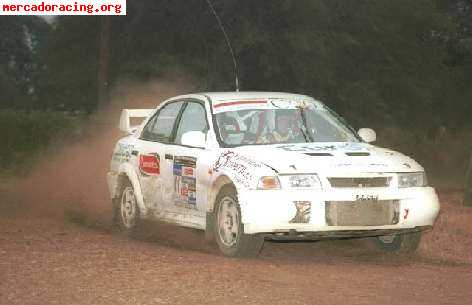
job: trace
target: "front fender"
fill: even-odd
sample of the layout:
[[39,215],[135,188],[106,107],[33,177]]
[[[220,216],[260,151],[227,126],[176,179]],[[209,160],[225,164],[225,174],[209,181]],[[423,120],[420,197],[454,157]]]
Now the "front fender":
[[236,182],[224,173],[220,172],[212,177],[210,186],[210,190],[208,193],[206,212],[213,212],[218,194],[221,188],[226,185],[233,185],[236,190],[237,195],[245,188],[241,184]]
[[211,177],[210,182],[211,190],[209,193],[207,203],[208,204],[207,211],[212,212],[213,210],[217,195],[222,186],[229,184],[233,184],[239,197],[240,193],[246,190],[256,189],[259,181],[260,177],[265,176],[276,175],[274,170],[262,163],[253,160],[233,150],[223,150],[218,155],[210,167]]

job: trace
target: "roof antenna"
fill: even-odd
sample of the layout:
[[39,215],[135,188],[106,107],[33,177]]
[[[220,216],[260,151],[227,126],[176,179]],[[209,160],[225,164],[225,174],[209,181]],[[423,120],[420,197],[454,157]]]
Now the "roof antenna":
[[223,32],[225,39],[227,45],[231,54],[233,62],[235,78],[235,88],[236,92],[239,92],[239,81],[238,76],[237,63],[235,55],[229,39],[219,16],[215,10],[213,5],[211,1],[210,0],[206,0],[207,3],[212,12],[216,19],[221,31]]

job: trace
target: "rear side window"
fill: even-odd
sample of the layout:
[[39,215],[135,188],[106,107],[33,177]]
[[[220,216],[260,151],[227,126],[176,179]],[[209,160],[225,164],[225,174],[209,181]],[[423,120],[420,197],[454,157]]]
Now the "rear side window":
[[145,140],[161,142],[170,142],[170,139],[176,119],[179,113],[182,106],[183,102],[174,102],[165,106],[147,123],[142,132],[141,139]]
[[208,127],[206,118],[206,114],[204,106],[202,104],[194,102],[189,102],[185,108],[182,114],[176,134],[175,143],[181,144],[181,139],[183,134],[190,131],[200,131],[204,133],[208,132]]

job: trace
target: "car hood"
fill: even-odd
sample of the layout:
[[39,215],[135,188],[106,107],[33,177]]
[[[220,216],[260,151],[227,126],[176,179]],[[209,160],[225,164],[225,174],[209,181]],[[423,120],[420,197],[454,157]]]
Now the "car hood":
[[279,173],[317,173],[333,175],[340,174],[338,175],[361,173],[411,172],[423,171],[424,169],[415,161],[409,157],[395,151],[374,146],[366,143],[344,142],[330,142],[328,143],[311,143],[291,144],[261,145],[243,146],[233,149],[238,153],[266,165]]

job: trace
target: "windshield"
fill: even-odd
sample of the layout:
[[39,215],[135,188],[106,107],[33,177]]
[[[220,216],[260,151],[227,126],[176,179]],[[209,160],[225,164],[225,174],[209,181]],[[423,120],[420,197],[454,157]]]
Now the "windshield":
[[323,105],[305,101],[299,102],[282,99],[255,102],[244,101],[216,104],[214,110],[219,135],[223,144],[230,146],[267,144],[325,142],[359,142],[358,138],[352,130],[334,113]]

